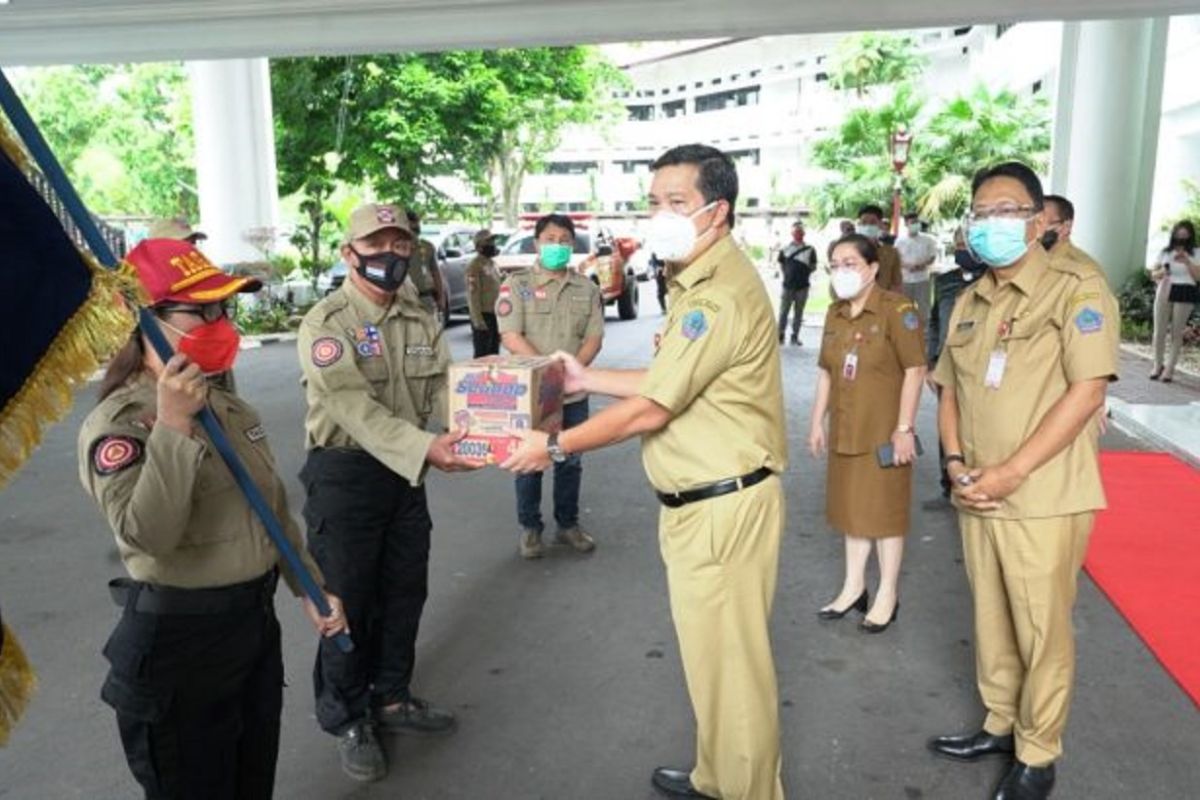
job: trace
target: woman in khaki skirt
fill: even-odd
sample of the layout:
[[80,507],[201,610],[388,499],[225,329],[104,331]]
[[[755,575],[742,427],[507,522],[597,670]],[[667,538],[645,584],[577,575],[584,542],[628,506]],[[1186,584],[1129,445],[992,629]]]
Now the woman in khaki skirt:
[[[866,615],[859,628],[870,633],[883,632],[898,614],[898,582],[905,536],[908,531],[912,473],[916,447],[913,426],[926,368],[922,323],[915,304],[902,295],[881,289],[874,283],[879,267],[875,245],[863,236],[852,234],[836,241],[829,250],[833,289],[838,300],[827,313],[819,360],[819,376],[809,438],[809,448],[815,458],[829,450],[826,504],[829,524],[845,536],[846,569],[842,592],[818,613],[822,619],[841,619],[851,608]],[[864,575],[874,540],[882,578],[871,608]],[[880,466],[881,456],[889,456],[887,468]],[[829,412],[829,434],[825,429],[825,413]],[[880,453],[884,445],[892,452]]]

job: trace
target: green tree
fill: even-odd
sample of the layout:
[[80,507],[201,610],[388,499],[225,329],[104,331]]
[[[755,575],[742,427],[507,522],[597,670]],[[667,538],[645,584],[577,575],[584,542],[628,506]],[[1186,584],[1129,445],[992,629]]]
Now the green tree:
[[881,32],[867,32],[846,37],[838,43],[833,58],[833,68],[830,75],[830,84],[834,89],[845,90],[853,89],[860,100],[867,94],[869,87],[910,81],[918,77],[928,63],[928,59],[918,53],[916,43],[911,37]]
[[564,125],[601,118],[618,73],[591,48],[569,47],[388,55],[347,58],[282,59],[271,62],[281,192],[300,192],[322,203],[336,181],[370,186],[380,198],[432,212],[451,211],[451,204],[432,182],[438,176],[457,176],[469,182],[486,200],[493,200],[493,182],[500,184],[505,206],[514,224],[521,179],[556,145]]
[[981,167],[1007,160],[1021,160],[1039,172],[1045,172],[1050,154],[1051,120],[1049,105],[1043,97],[1019,95],[1007,90],[993,91],[981,84],[968,91],[947,100],[922,128],[914,144],[914,154],[911,160],[920,212],[931,220],[959,219],[969,207],[971,179]]
[[102,215],[186,216],[193,219],[198,213],[193,148],[190,95],[183,65],[177,62],[121,65],[54,67],[25,70],[16,75],[17,87],[52,148],[91,210]]

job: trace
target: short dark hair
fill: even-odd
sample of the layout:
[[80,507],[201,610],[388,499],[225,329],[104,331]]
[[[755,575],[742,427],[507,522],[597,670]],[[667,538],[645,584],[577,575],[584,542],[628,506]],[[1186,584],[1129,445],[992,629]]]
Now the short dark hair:
[[729,208],[728,221],[731,228],[735,225],[735,209],[739,188],[736,167],[732,159],[724,152],[714,147],[700,144],[691,144],[674,147],[663,154],[651,164],[650,168],[652,172],[668,166],[691,164],[698,167],[697,187],[707,203],[723,200],[727,201]]
[[857,233],[852,233],[841,237],[831,243],[828,249],[827,255],[830,259],[835,249],[842,245],[852,245],[861,257],[869,264],[878,262],[878,248],[869,238]]
[[411,209],[406,209],[406,218],[409,223],[419,223],[420,219],[419,214],[415,210]]
[[539,237],[547,227],[552,225],[568,231],[573,239],[576,237],[576,231],[574,223],[568,216],[554,213],[543,216],[536,222],[534,232],[535,238]]
[[1031,197],[1035,211],[1039,211],[1044,208],[1045,198],[1041,182],[1035,172],[1024,163],[1016,161],[1008,161],[981,170],[976,173],[972,183],[972,198],[976,195],[983,185],[993,179],[1001,177],[1007,177],[1019,181],[1024,187]]
[[1175,232],[1180,229],[1186,230],[1189,234],[1190,252],[1195,253],[1197,245],[1197,238],[1195,226],[1189,219],[1184,219],[1175,223],[1171,228],[1167,245],[1162,252],[1169,252],[1171,248],[1171,244],[1170,240],[1174,237]]
[[872,214],[883,220],[884,212],[881,206],[873,204],[867,204],[860,207],[857,217],[861,218],[863,215]]
[[903,219],[906,221],[920,221],[920,217],[918,212],[909,212],[904,215]]
[[1055,194],[1049,194],[1044,197],[1045,204],[1054,204],[1063,220],[1064,221],[1073,221],[1075,217],[1075,208],[1073,203],[1063,196]]

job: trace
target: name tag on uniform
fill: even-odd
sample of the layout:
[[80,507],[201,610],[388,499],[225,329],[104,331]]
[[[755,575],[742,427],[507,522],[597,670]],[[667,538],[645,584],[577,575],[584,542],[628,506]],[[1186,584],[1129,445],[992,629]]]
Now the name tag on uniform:
[[434,347],[427,345],[407,345],[405,349],[405,355],[421,357],[433,357],[436,351]]
[[842,370],[842,377],[846,380],[851,381],[855,380],[857,372],[858,357],[856,352],[848,352],[845,357]]
[[266,431],[262,424],[259,424],[245,430],[245,434],[248,440],[252,443],[256,443],[261,440],[266,438]]
[[996,389],[1000,388],[1006,368],[1007,358],[1007,353],[1002,350],[996,350],[992,352],[985,377],[985,386],[989,388]]

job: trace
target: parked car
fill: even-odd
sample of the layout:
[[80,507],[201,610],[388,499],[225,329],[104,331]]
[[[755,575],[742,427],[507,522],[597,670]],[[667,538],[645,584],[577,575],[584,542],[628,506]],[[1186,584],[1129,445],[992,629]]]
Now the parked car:
[[[616,305],[620,320],[629,320],[637,318],[640,298],[637,277],[622,251],[627,248],[614,247],[614,239],[610,231],[603,227],[596,229],[595,235],[577,225],[574,250],[569,267],[590,279],[599,286],[605,305]],[[495,260],[501,273],[532,268],[536,260],[536,242],[532,231],[525,231],[512,235]]]

